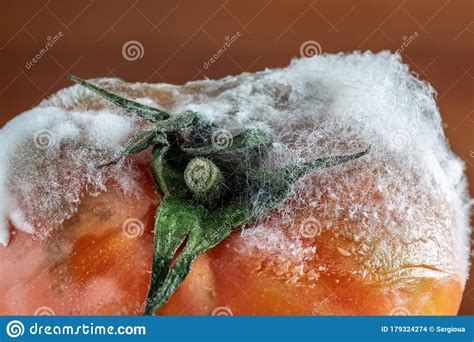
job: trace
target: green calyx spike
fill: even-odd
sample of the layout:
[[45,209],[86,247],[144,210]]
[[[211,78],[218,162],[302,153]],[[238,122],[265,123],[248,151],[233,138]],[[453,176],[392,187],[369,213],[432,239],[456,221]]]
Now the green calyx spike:
[[183,146],[181,150],[192,156],[208,156],[245,149],[261,147],[267,147],[272,144],[272,140],[267,134],[260,130],[256,129],[248,129],[232,138],[228,139],[228,143],[222,146],[218,143],[214,143],[210,145],[198,147]]
[[[268,170],[266,162],[267,153],[272,147],[272,140],[269,135],[259,129],[247,129],[234,136],[229,133],[225,145],[213,143],[214,136],[220,129],[207,121],[197,113],[188,110],[172,117],[164,111],[126,99],[72,75],[72,80],[118,106],[151,122],[133,136],[117,158],[99,167],[112,165],[128,155],[137,153],[153,145],[151,168],[158,190],[164,195],[155,213],[153,259],[150,285],[145,304],[145,315],[152,315],[165,304],[189,273],[193,262],[198,256],[220,243],[234,231],[280,207],[291,193],[294,185],[299,179],[320,169],[334,166],[357,159],[369,153],[369,149],[350,155],[326,157],[296,165],[292,165],[276,170]],[[242,153],[253,156],[251,164],[245,162]],[[258,197],[257,201],[249,200]]]
[[164,111],[148,106],[139,103],[131,100],[126,99],[122,97],[111,92],[101,88],[74,75],[70,75],[69,79],[78,84],[92,91],[101,97],[123,109],[129,112],[140,116],[148,120],[157,122],[166,119],[170,117],[170,115]]

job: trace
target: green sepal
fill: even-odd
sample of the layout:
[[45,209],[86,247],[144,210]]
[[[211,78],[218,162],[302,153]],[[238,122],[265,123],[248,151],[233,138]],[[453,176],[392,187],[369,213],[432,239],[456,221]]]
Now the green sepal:
[[186,111],[176,116],[147,126],[139,130],[129,141],[127,145],[120,153],[118,157],[106,163],[98,166],[101,167],[107,166],[118,163],[123,158],[131,154],[136,154],[151,146],[165,146],[169,144],[166,133],[175,132],[190,126],[193,124],[196,118],[196,113],[190,111]]
[[[225,206],[217,208],[211,212],[188,198],[188,191],[182,178],[176,170],[172,168],[166,158],[167,148],[161,149],[157,148],[154,150],[152,163],[153,173],[156,181],[165,194],[156,212],[154,231],[154,249],[151,281],[146,303],[145,314],[151,315],[164,304],[186,277],[195,258],[221,242],[235,229],[248,222],[251,218],[251,208],[245,202],[235,199]],[[177,255],[178,248],[185,243],[181,252]],[[173,267],[170,266],[174,258]]]
[[[155,249],[151,284],[146,303],[145,315],[150,315],[157,311],[170,297],[184,280],[189,272],[192,264],[196,257],[204,253],[228,237],[233,230],[248,222],[251,217],[251,212],[249,207],[243,203],[237,201],[224,208],[220,208],[213,213],[208,213],[202,206],[197,205],[178,197],[169,196],[164,198],[157,210],[155,226]],[[176,257],[176,252],[183,243],[185,243],[180,253]],[[169,263],[174,259],[173,264],[171,268]]]
[[152,107],[144,105],[134,101],[130,100],[99,87],[74,75],[70,75],[69,79],[79,84],[92,91],[101,97],[131,113],[135,114],[141,117],[154,122],[164,120],[170,117],[168,113],[162,110]]
[[[102,97],[128,111],[154,122],[138,131],[118,157],[105,165],[113,164],[128,154],[134,154],[154,145],[151,169],[158,188],[163,197],[156,212],[154,230],[154,246],[151,281],[146,303],[145,314],[152,314],[163,306],[189,273],[193,262],[198,256],[223,241],[232,231],[277,209],[290,195],[294,185],[299,179],[319,169],[335,166],[361,157],[369,152],[369,149],[355,154],[322,158],[296,165],[292,165],[273,171],[266,168],[267,153],[272,145],[272,139],[264,132],[257,129],[248,129],[230,138],[229,145],[209,144],[217,128],[193,111],[185,111],[172,118],[166,112],[131,101],[107,91],[72,75],[72,80],[95,92]],[[225,191],[218,191],[210,197],[213,203],[196,200],[196,195],[184,180],[185,169],[193,157],[205,157],[216,162],[216,172],[224,177]],[[188,135],[182,134],[184,130],[189,130]],[[186,145],[185,141],[192,142],[190,146]],[[213,183],[221,179],[217,177]]]
[[295,165],[292,165],[273,171],[268,170],[264,168],[250,171],[250,176],[255,184],[254,192],[259,194],[259,200],[254,208],[255,216],[262,216],[278,208],[291,193],[296,182],[305,176],[313,173],[318,170],[336,166],[359,158],[370,152],[370,147],[365,150],[354,154],[339,156],[332,156],[321,158]]
[[258,129],[248,129],[233,137],[229,136],[229,143],[223,146],[219,146],[219,144],[214,143],[209,145],[198,147],[193,147],[183,146],[182,150],[191,156],[199,156],[203,157],[215,155],[228,152],[259,147],[267,147],[271,145],[272,141],[268,134]]

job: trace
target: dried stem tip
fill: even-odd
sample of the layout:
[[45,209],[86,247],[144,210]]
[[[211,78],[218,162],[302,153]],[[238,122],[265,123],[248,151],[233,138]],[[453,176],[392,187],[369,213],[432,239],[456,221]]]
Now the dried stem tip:
[[224,179],[220,170],[212,161],[206,158],[193,158],[188,164],[184,173],[184,178],[187,185],[192,192],[197,198],[210,200],[218,197],[220,191],[224,182]]

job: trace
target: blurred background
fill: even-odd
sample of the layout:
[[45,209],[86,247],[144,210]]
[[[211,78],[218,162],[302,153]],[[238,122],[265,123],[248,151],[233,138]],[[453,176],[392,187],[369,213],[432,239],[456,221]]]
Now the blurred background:
[[[70,72],[85,78],[105,76],[122,78],[128,81],[182,83],[195,79],[216,78],[272,67],[285,67],[292,58],[307,53],[331,53],[356,50],[385,50],[398,51],[414,73],[432,84],[438,93],[437,98],[450,146],[465,162],[470,183],[470,194],[474,198],[474,72],[472,68],[474,59],[474,0],[408,0],[404,1],[306,0],[244,0],[212,1],[116,0],[112,1],[82,0],[71,1],[39,0],[3,0],[1,5],[2,27],[0,34],[0,128],[14,116],[36,105],[43,99],[71,83],[66,78]],[[466,287],[460,314],[474,314],[474,272],[471,268],[471,276]],[[232,46],[212,64],[210,59],[227,41]]]

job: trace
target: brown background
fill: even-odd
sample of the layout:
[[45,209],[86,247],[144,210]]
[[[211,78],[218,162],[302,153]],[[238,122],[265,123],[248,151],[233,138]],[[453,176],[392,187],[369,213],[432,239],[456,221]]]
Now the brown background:
[[[472,64],[474,59],[473,32],[474,2],[469,0],[351,1],[297,1],[293,0],[193,1],[112,0],[58,1],[35,0],[25,1],[3,0],[1,5],[0,60],[0,127],[15,115],[35,105],[42,99],[71,83],[65,77],[70,72],[84,77],[115,76],[131,81],[182,83],[193,79],[222,77],[226,75],[287,65],[291,58],[299,55],[300,47],[305,41],[313,40],[319,43],[323,52],[334,52],[358,50],[398,50],[417,31],[417,36],[402,53],[405,62],[422,78],[430,82],[438,92],[438,101],[451,147],[465,161],[473,197],[474,171],[474,113],[473,104],[474,86]],[[241,36],[226,53],[206,70],[203,65],[224,43],[227,36],[231,36],[240,31]],[[138,40],[143,47],[143,57],[130,62],[122,55],[122,46],[130,40]],[[474,271],[466,287],[461,314],[474,314]],[[25,66],[46,44],[48,37],[53,37],[61,31],[64,35],[45,55],[30,68]]]

